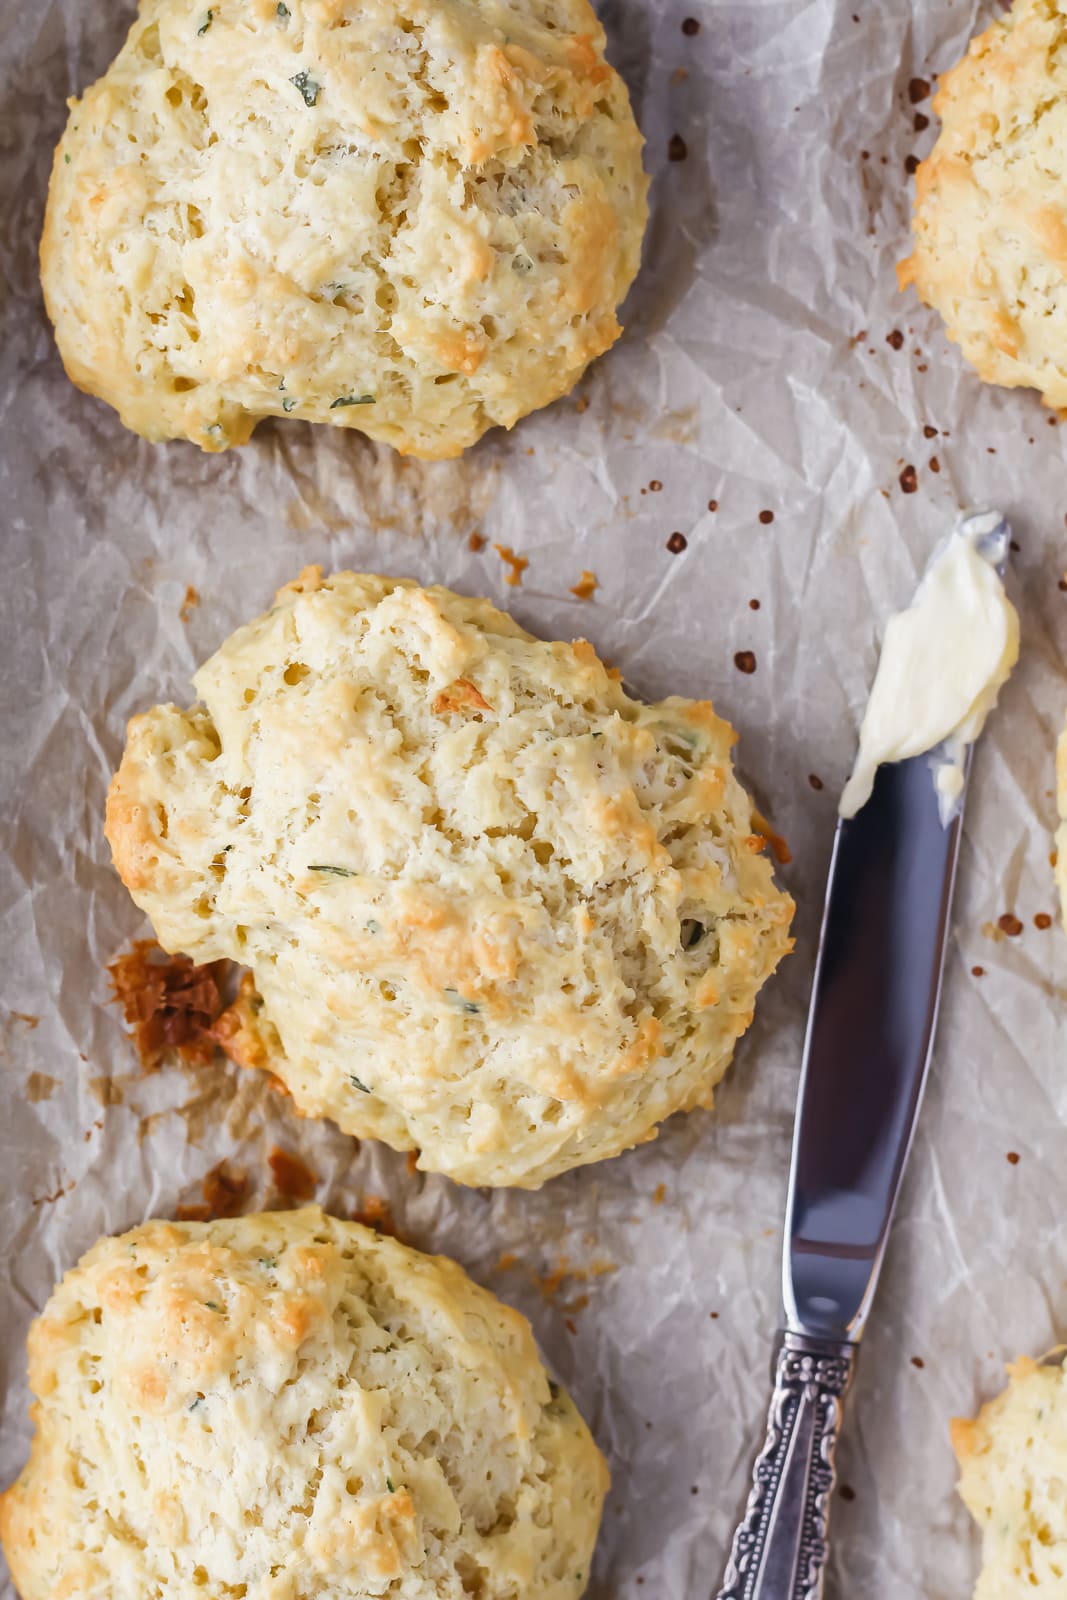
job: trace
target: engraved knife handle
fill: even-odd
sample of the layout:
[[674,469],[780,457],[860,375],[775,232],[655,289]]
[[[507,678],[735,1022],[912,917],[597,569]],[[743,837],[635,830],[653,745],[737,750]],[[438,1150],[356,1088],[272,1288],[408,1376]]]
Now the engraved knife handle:
[[786,1332],[778,1351],[766,1439],[755,1465],[752,1487],[743,1518],[735,1534],[724,1580],[715,1600],[820,1600],[828,1551],[828,1516],[834,1481],[834,1460],[844,1396],[851,1380],[857,1345]]

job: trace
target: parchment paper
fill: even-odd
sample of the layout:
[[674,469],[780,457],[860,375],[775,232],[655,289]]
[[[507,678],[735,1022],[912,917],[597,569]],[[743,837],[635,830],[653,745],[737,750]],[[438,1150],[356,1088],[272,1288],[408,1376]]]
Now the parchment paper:
[[[892,264],[906,249],[907,157],[930,146],[923,81],[951,63],[992,6],[967,0],[610,0],[603,12],[647,138],[654,219],[624,338],[573,396],[450,464],[420,467],[348,435],[294,423],[264,426],[247,448],[209,459],[187,445],[144,445],[64,379],[39,300],[35,258],[51,151],[65,117],[63,101],[107,67],[132,13],[122,0],[9,2],[0,7],[0,371],[3,389],[0,753],[4,783],[0,1056],[0,1484],[17,1472],[27,1447],[24,1331],[55,1280],[97,1237],[199,1197],[199,1179],[224,1156],[253,1180],[252,1201],[271,1201],[265,1153],[277,1142],[313,1166],[322,1203],[350,1213],[367,1193],[387,1197],[405,1238],[451,1255],[531,1317],[542,1346],[590,1420],[615,1472],[592,1588],[601,1600],[706,1596],[716,1585],[763,1427],[778,1297],[778,1243],[801,1035],[837,793],[846,775],[884,616],[906,600],[934,543],[962,504],[997,503],[1012,516],[1020,545],[1010,581],[1023,615],[1024,657],[981,744],[972,786],[936,1064],[841,1452],[832,1592],[872,1600],[969,1595],[977,1544],[956,1497],[946,1421],[994,1392],[1003,1359],[1044,1350],[1067,1330],[1065,937],[1032,921],[1056,910],[1050,871],[1054,742],[1066,700],[1067,436],[1031,396],[982,389],[947,344],[935,317],[896,295]],[[162,698],[187,702],[192,668],[307,561],[437,580],[512,605],[523,623],[544,635],[587,635],[647,693],[709,694],[741,731],[741,770],[795,854],[782,875],[799,902],[797,951],[768,988],[712,1114],[674,1120],[654,1146],[554,1182],[537,1195],[474,1192],[408,1173],[403,1158],[294,1118],[254,1074],[169,1070],[140,1079],[102,968],[143,926],[108,863],[101,812],[129,713]],[[530,558],[521,589],[508,589],[494,539]],[[568,594],[584,568],[600,580],[590,604]],[[988,936],[1005,911],[1022,920],[1019,937]]]

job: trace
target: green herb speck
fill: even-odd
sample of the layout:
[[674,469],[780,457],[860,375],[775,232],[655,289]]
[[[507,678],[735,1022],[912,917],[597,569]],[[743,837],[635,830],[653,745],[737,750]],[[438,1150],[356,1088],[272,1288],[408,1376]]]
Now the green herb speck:
[[687,951],[695,947],[704,938],[707,931],[703,924],[693,919],[684,919],[681,924],[680,939],[682,949]]
[[376,397],[370,393],[361,395],[341,396],[332,401],[329,409],[333,409],[375,403]]
[[311,77],[306,69],[303,69],[289,80],[299,91],[307,107],[314,107],[321,92],[321,85]]
[[330,864],[310,864],[307,870],[326,873],[346,878],[355,876],[354,872],[344,867]]
[[215,1312],[221,1312],[221,1307],[218,1303],[211,1301],[205,1303],[207,1308]]
[[387,1490],[390,1494],[395,1493],[395,1488],[392,1479],[387,1476],[386,1481]]
[[212,24],[213,18],[213,12],[209,9],[206,13],[203,21],[197,30],[197,36],[203,36],[208,31]]
[[69,165],[71,162],[71,157],[68,153],[64,153],[64,162]]
[[277,1264],[276,1258],[272,1256],[264,1256],[258,1258],[260,1266],[267,1270],[273,1270]]
[[285,3],[278,3],[276,10],[277,17],[283,21],[288,21],[291,15],[289,8]]
[[204,1396],[198,1394],[192,1401],[187,1409],[191,1412],[195,1411],[203,1402]]
[[455,988],[446,988],[443,993],[466,1014],[475,1015],[479,1013],[480,1008],[478,1004],[461,996]]
[[365,925],[366,931],[372,935],[377,935],[381,930],[381,925],[373,918],[369,918]]
[[367,1094],[372,1093],[372,1090],[355,1075],[349,1074],[349,1081],[360,1091]]
[[297,402],[296,397],[285,397],[282,401],[282,410],[287,414],[291,413],[296,408]]

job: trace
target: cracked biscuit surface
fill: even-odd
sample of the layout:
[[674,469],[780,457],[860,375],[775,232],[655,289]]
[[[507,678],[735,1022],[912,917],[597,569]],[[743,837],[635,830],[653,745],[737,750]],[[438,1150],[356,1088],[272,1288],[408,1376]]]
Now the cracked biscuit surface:
[[36,1429],[29,1464],[0,1502],[0,1535],[22,1600],[130,1600],[241,1596],[248,1600],[359,1600],[385,1594],[407,1600],[572,1600],[584,1591],[608,1478],[603,1459],[569,1397],[546,1377],[527,1320],[472,1283],[459,1267],[310,1208],[199,1224],[152,1222],[98,1244],[65,1276],[30,1331],[29,1351]]
[[951,1433],[960,1468],[959,1493],[982,1531],[983,1563],[974,1600],[1015,1600],[1032,1595],[1038,1600],[1067,1600],[1067,1526],[1063,1497],[1067,1482],[1067,1374],[1060,1364],[1038,1364],[1026,1357],[1009,1366],[1009,1385],[973,1419],[955,1419]]
[[674,698],[650,706],[632,700],[587,644],[538,641],[488,602],[404,582],[311,568],[279,594],[271,612],[237,631],[193,679],[201,704],[188,711],[164,705],[135,718],[108,800],[107,831],[117,869],[165,948],[205,960],[226,956],[248,965],[284,1053],[270,1061],[303,1113],[330,1117],[348,1132],[420,1152],[420,1165],[471,1184],[527,1186],[644,1141],[671,1112],[709,1104],[764,982],[788,948],[792,901],[775,886],[749,799],[731,771],[732,730],[707,703]]
[[615,312],[636,272],[647,211],[641,144],[625,87],[603,58],[604,34],[587,0],[222,0],[143,0],[126,43],[106,75],[75,102],[54,162],[41,254],[45,299],[67,371],[76,384],[114,406],[128,427],[152,440],[185,438],[212,452],[245,442],[260,418],[285,415],[355,428],[406,453],[432,458],[456,455],[494,424],[505,425],[566,393],[620,331]]
[[1016,0],[1011,12],[972,40],[964,59],[942,77],[933,105],[943,124],[934,150],[917,170],[913,254],[897,268],[902,288],[913,283],[923,299],[942,314],[950,337],[985,381],[1001,385],[1034,387],[1051,407],[1067,407],[1067,12],[1061,0]]

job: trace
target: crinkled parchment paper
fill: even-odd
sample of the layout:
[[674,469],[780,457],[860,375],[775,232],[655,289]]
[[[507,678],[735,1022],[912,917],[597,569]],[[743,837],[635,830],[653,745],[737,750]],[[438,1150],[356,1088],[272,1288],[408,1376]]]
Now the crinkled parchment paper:
[[[274,423],[227,456],[142,444],[64,379],[41,307],[34,262],[50,158],[66,98],[103,70],[120,44],[131,8],[118,0],[9,2],[0,7],[0,368],[2,385],[0,761],[4,777],[0,1058],[0,1483],[15,1475],[28,1444],[23,1334],[54,1280],[99,1235],[175,1209],[223,1156],[250,1176],[254,1201],[270,1201],[266,1152],[277,1142],[311,1164],[323,1203],[351,1212],[368,1192],[388,1198],[404,1237],[457,1259],[531,1317],[544,1349],[592,1423],[615,1473],[592,1592],[613,1599],[705,1597],[716,1585],[763,1426],[777,1299],[779,1231],[803,1018],[833,821],[886,613],[906,599],[929,552],[961,504],[997,503],[1012,515],[1020,547],[1010,580],[1023,617],[1024,657],[981,744],[972,787],[936,1064],[848,1423],[834,1523],[833,1594],[892,1600],[967,1596],[976,1566],[975,1539],[956,1497],[946,1421],[994,1392],[1003,1359],[1048,1348],[1067,1327],[1066,954],[1062,932],[1033,924],[1055,908],[1049,865],[1054,739],[1066,700],[1067,435],[1030,396],[982,389],[948,346],[935,316],[896,296],[892,264],[906,250],[907,158],[932,142],[923,82],[951,63],[992,6],[968,0],[610,0],[603,12],[647,139],[654,218],[623,341],[570,398],[447,465],[419,465],[330,429]],[[673,1122],[654,1145],[526,1194],[472,1192],[407,1172],[403,1158],[292,1117],[256,1076],[229,1069],[139,1077],[102,968],[143,926],[110,867],[102,832],[103,799],[129,714],[158,699],[187,700],[192,668],[309,561],[397,573],[491,595],[541,634],[589,637],[647,693],[709,694],[741,731],[741,770],[795,854],[782,876],[799,901],[798,950],[769,987],[713,1112]],[[529,557],[521,589],[508,588],[495,540]],[[592,603],[568,594],[586,568],[600,580]],[[1023,923],[1017,937],[990,937],[1006,911]]]

